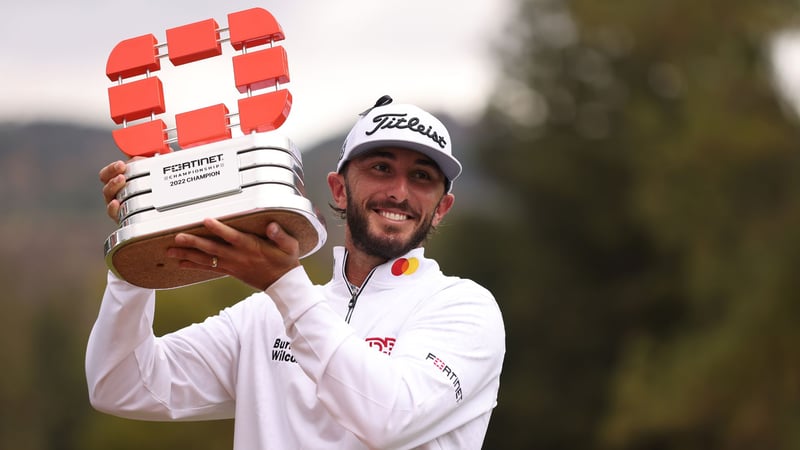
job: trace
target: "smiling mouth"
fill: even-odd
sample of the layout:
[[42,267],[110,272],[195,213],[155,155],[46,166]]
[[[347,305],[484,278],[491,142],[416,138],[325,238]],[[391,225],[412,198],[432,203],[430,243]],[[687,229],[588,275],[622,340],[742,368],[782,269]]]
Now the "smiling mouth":
[[410,217],[408,215],[400,213],[385,211],[377,211],[378,214],[383,217],[393,221],[404,221],[409,219]]

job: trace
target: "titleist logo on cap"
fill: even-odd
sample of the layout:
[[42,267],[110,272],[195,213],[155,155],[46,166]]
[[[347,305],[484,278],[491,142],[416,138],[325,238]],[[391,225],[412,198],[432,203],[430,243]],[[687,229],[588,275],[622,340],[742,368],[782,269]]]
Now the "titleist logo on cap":
[[372,122],[376,124],[373,129],[364,133],[369,137],[378,131],[384,129],[407,129],[427,137],[436,143],[442,149],[446,148],[447,142],[445,138],[434,130],[432,126],[427,126],[421,122],[418,117],[407,118],[408,114],[393,114],[392,113],[375,115]]

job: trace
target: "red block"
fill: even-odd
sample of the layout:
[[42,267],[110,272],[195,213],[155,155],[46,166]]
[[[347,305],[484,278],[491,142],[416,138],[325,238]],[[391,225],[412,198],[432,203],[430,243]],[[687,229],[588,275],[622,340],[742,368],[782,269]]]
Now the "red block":
[[124,40],[118,43],[112,50],[107,60],[106,73],[109,79],[113,81],[117,81],[121,78],[128,78],[133,76],[145,74],[148,70],[152,72],[160,70],[160,61],[158,58],[157,39],[151,34],[141,36]]
[[166,124],[161,120],[155,120],[135,125],[118,129],[112,131],[112,135],[115,142],[121,151],[130,157],[140,156],[147,157],[171,152],[170,147],[165,143],[167,139]]
[[292,103],[292,97],[289,91],[285,89],[282,89],[277,91],[250,97],[243,98],[238,100],[238,105],[241,131],[245,134],[256,132],[265,132],[274,130],[280,127],[286,120],[289,114]]
[[218,23],[212,19],[206,20],[197,22],[166,30],[166,34],[168,51],[170,61],[176,66],[189,63],[222,54],[221,46],[219,43]]
[[253,90],[275,86],[276,82],[283,84],[290,82],[287,55],[284,47],[278,46],[244,54],[237,55],[232,58],[234,73],[235,84],[240,93],[246,93],[248,89]]
[[124,121],[131,121],[147,117],[153,114],[160,114],[165,112],[165,106],[162,83],[158,77],[151,77],[107,88],[111,118],[115,123],[120,124]]
[[235,50],[240,50],[245,47],[251,47],[265,44],[272,41],[279,41],[285,38],[282,28],[271,13],[261,8],[250,9],[228,14],[228,24],[231,44]]
[[183,149],[202,144],[228,139],[232,136],[229,126],[231,120],[227,117],[228,109],[223,103],[211,106],[175,115],[178,141],[179,146]]

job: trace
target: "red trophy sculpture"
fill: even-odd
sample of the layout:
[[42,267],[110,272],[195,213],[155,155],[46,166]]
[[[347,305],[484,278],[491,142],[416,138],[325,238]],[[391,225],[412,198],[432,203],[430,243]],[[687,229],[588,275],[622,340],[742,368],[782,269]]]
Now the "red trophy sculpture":
[[[179,231],[211,237],[202,225],[203,218],[214,217],[242,231],[263,235],[267,223],[277,221],[300,242],[302,256],[309,256],[323,245],[327,236],[324,221],[305,195],[301,154],[290,140],[274,131],[284,123],[291,109],[292,97],[288,90],[279,86],[290,82],[285,48],[273,44],[284,39],[282,28],[268,11],[259,7],[228,14],[228,28],[220,28],[215,20],[210,19],[166,30],[166,44],[161,45],[151,33],[118,42],[107,59],[106,74],[116,84],[108,89],[111,119],[121,127],[112,132],[115,143],[125,155],[146,157],[128,163],[127,183],[117,196],[121,204],[118,229],[107,238],[104,248],[107,265],[115,274],[134,285],[157,289],[175,288],[220,277],[218,273],[182,269],[164,254]],[[166,56],[174,67],[222,55],[222,44],[227,41],[237,53],[231,59],[236,88],[244,96],[237,101],[238,113],[231,113],[223,103],[175,114],[175,129],[170,129],[157,116],[166,112],[162,81],[152,74],[161,70],[161,59]],[[232,137],[231,129],[237,125],[243,136]],[[180,150],[173,152],[170,143],[176,143]],[[174,131],[177,137],[169,140],[168,133]],[[239,123],[230,123],[235,116]],[[227,31],[228,38],[219,37]]]

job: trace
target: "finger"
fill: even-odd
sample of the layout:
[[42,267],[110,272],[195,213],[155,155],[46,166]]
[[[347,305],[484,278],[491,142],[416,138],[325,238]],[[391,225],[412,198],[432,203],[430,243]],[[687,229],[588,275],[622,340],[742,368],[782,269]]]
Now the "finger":
[[[183,269],[200,270],[220,273],[225,274],[230,274],[218,265],[214,267],[209,260],[202,263],[197,263],[193,261],[187,260],[178,260],[178,266]],[[206,258],[207,260],[210,258]]]
[[219,237],[232,246],[236,247],[240,247],[245,244],[246,235],[240,231],[213,218],[206,218],[203,222],[204,226],[215,235]]
[[122,174],[126,171],[126,166],[124,162],[118,160],[102,168],[99,173],[99,178],[102,184],[106,184],[112,179],[118,175]]
[[107,203],[106,208],[107,215],[116,222],[119,222],[119,216],[120,202],[116,198]]
[[106,213],[114,222],[118,222],[118,215],[120,207],[120,202],[115,199],[116,195],[125,183],[124,171],[126,170],[126,166],[124,162],[120,161],[116,161],[101,169],[99,173],[100,181],[104,183],[102,192],[106,206]]
[[266,232],[267,237],[275,244],[278,249],[289,255],[299,255],[299,241],[289,234],[276,222],[272,222],[267,225]]
[[126,182],[125,176],[122,174],[118,174],[109,180],[103,187],[102,192],[106,203],[110,202],[115,198],[118,193],[124,186]]
[[192,249],[205,256],[190,258],[188,257],[184,259],[190,259],[197,262],[202,262],[202,260],[208,260],[211,255],[217,255],[223,251],[220,244],[212,240],[187,233],[178,233],[174,239],[176,246],[186,251],[185,255],[192,255]]
[[166,256],[170,258],[178,260],[181,267],[185,268],[222,271],[220,265],[221,261],[219,257],[208,254],[208,253],[190,248],[176,247],[167,248]]

